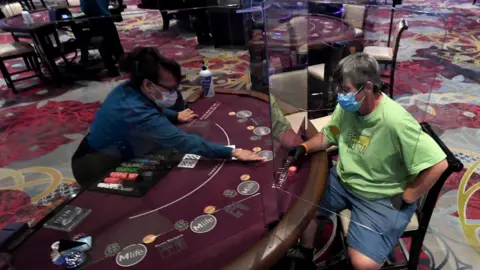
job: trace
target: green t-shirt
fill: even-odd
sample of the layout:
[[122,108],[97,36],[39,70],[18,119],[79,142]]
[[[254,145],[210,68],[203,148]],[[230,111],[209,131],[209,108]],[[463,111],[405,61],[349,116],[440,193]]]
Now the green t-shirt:
[[269,94],[269,98],[271,110],[272,132],[275,139],[279,140],[280,138],[280,134],[285,131],[292,127],[291,126],[288,120],[286,119],[276,101],[273,95]]
[[374,111],[365,116],[359,116],[358,113],[345,111],[338,105],[334,111],[331,120],[322,130],[329,143],[339,147],[339,159],[337,165],[337,171],[340,179],[346,188],[358,196],[370,200],[374,200],[392,196],[403,192],[407,184],[414,179],[421,171],[435,165],[447,157],[435,141],[427,134],[423,132],[418,122],[400,105],[385,95]]

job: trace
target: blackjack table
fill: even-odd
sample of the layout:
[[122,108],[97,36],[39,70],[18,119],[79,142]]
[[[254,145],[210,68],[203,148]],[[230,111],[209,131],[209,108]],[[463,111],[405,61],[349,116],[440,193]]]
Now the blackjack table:
[[[281,17],[278,14],[278,19],[269,19],[266,27],[269,34],[267,34],[267,46],[271,47],[272,49],[276,47],[298,47],[308,43],[308,47],[320,47],[337,42],[353,40],[355,37],[355,28],[350,24],[340,18],[319,14],[298,14],[294,15],[288,15]],[[306,25],[304,27],[300,26],[297,30],[293,25],[294,29],[290,29],[289,25],[292,20],[304,20]],[[306,34],[306,38],[302,37]],[[297,33],[292,33],[293,31]],[[302,33],[304,31],[307,33]]]
[[[213,142],[245,149],[253,149],[267,159],[262,163],[246,163],[235,160],[224,160],[200,158],[192,164],[174,167],[141,197],[129,197],[84,189],[68,202],[67,206],[88,209],[88,215],[69,231],[57,230],[40,225],[20,244],[12,252],[12,269],[24,270],[31,269],[62,269],[52,263],[52,244],[62,239],[74,239],[91,235],[91,248],[87,253],[81,269],[173,269],[265,269],[277,262],[294,243],[316,211],[315,202],[321,198],[327,179],[327,156],[324,151],[303,157],[296,165],[297,169],[292,175],[286,167],[287,146],[299,144],[303,138],[291,130],[285,130],[279,141],[272,136],[268,95],[250,91],[218,90],[213,98],[202,98],[189,105],[200,117],[193,122],[179,126],[186,131],[197,134]],[[312,136],[317,132],[312,125],[306,125],[304,138]]]

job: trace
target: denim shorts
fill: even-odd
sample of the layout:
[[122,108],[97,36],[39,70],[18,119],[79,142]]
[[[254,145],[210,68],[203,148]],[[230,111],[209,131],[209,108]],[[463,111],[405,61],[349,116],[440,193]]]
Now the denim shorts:
[[343,223],[350,221],[347,236],[347,240],[348,246],[355,249],[379,264],[383,263],[397,243],[407,226],[417,206],[414,203],[405,209],[400,211],[391,206],[390,198],[377,200],[366,200],[355,195],[344,187],[340,182],[337,173],[335,166],[330,171],[327,187],[320,203],[319,210],[321,216],[328,216],[346,209],[351,209],[351,218],[341,217]]

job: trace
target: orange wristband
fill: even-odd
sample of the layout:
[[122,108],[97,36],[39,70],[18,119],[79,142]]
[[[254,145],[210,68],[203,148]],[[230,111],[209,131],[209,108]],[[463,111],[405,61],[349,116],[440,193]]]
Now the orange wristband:
[[307,154],[309,149],[308,148],[306,144],[307,143],[303,143],[301,144],[306,150],[306,154]]

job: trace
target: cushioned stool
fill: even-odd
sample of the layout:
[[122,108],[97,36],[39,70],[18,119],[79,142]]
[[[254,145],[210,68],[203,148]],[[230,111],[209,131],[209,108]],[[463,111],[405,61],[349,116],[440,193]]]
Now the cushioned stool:
[[[7,85],[16,94],[18,93],[14,86],[14,82],[29,79],[36,76],[43,77],[41,72],[39,63],[34,49],[29,43],[23,42],[14,42],[6,44],[0,44],[0,68]],[[10,73],[8,71],[4,63],[5,60],[19,58],[21,57],[24,59],[25,65],[27,69]],[[34,70],[36,74],[18,79],[12,79],[10,75],[14,75]]]

